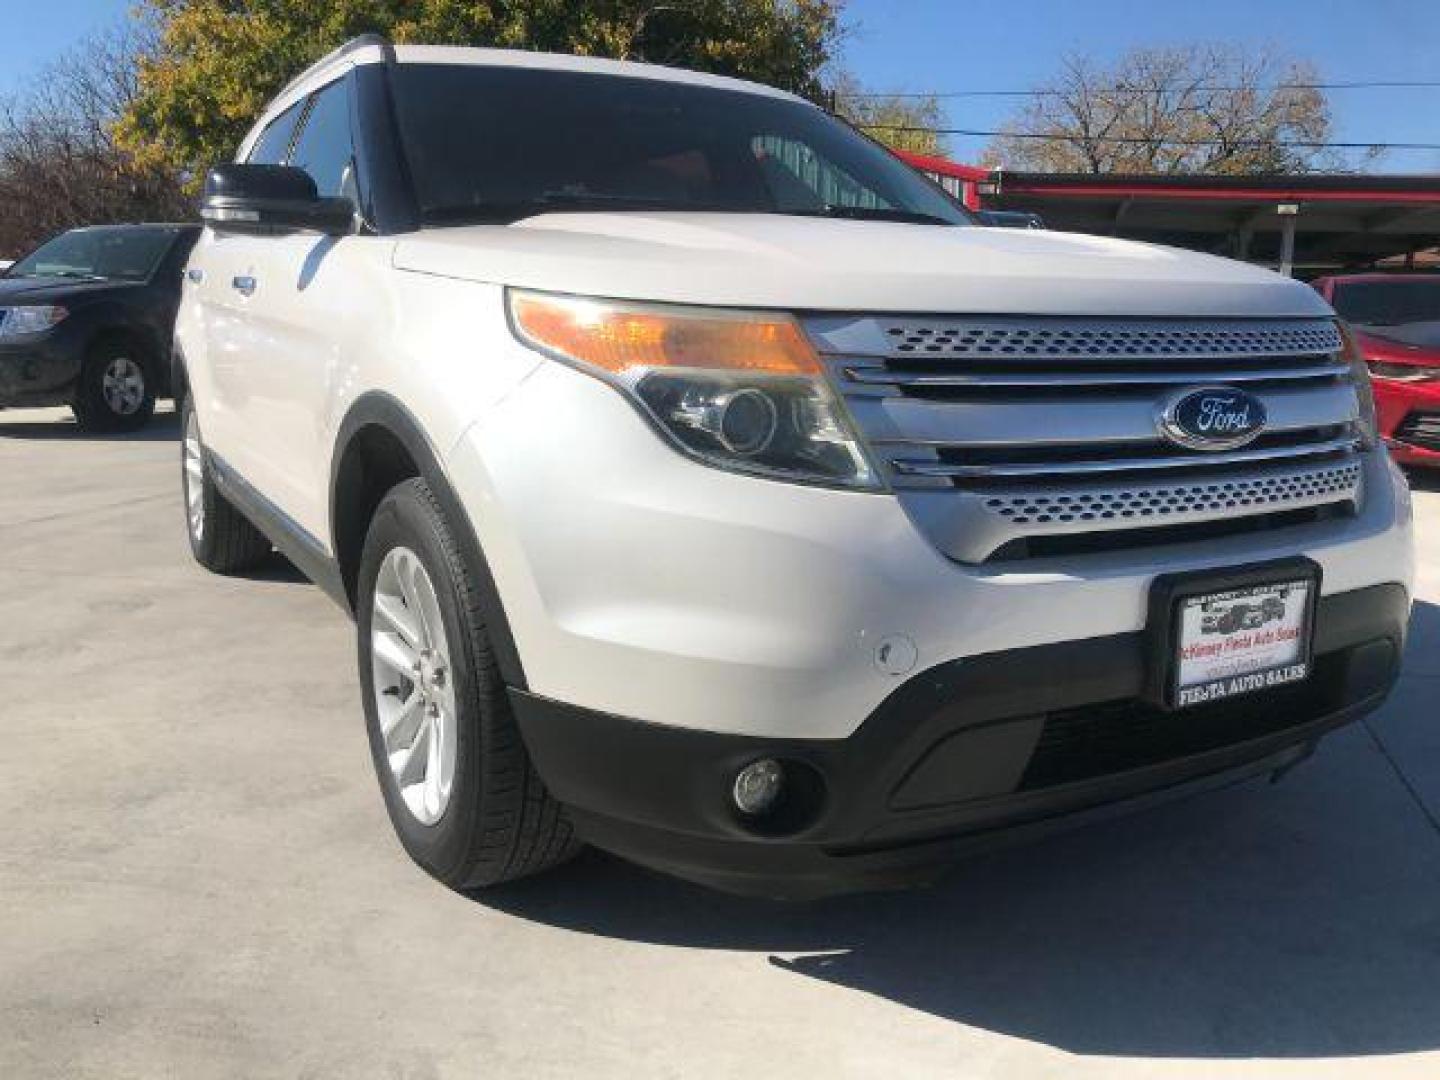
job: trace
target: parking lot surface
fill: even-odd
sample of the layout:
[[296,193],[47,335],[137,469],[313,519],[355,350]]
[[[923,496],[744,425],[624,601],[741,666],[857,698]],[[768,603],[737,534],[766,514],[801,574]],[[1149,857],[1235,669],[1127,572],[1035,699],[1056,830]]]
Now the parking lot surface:
[[132,438],[85,439],[59,410],[0,413],[0,900],[0,1078],[100,1077],[885,1076],[1437,1076],[1440,1064],[1440,482],[1416,494],[1422,568],[1406,674],[1384,711],[1329,738],[1315,758],[1276,785],[1257,782],[969,862],[932,890],[796,906],[732,900],[592,854],[554,875],[473,899],[449,893],[411,866],[393,838],[371,772],[356,687],[352,625],[281,560],[246,581],[208,576],[191,562],[183,534],[173,416]]

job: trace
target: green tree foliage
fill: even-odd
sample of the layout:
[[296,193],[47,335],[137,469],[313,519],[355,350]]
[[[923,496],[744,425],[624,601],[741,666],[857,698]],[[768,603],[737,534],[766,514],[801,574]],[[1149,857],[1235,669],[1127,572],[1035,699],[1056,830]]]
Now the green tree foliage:
[[398,43],[460,44],[537,50],[657,62],[749,78],[816,98],[822,94],[818,74],[837,44],[839,0],[598,0],[581,4],[572,0],[142,0],[143,11],[157,23],[157,45],[139,60],[139,92],[120,123],[119,138],[138,158],[193,174],[208,163],[229,158],[264,105],[297,72],[348,39],[366,32],[382,32]]

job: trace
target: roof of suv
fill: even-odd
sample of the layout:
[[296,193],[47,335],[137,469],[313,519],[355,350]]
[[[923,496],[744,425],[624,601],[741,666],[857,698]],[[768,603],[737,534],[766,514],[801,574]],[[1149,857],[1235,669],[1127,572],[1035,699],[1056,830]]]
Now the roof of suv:
[[738,91],[797,101],[805,100],[787,92],[762,84],[739,79],[648,63],[533,51],[433,45],[390,45],[382,39],[372,36],[354,40],[322,58],[295,78],[278,96],[268,112],[283,102],[287,103],[328,81],[347,66],[385,62],[388,48],[397,63],[467,65],[573,72],[649,79]]

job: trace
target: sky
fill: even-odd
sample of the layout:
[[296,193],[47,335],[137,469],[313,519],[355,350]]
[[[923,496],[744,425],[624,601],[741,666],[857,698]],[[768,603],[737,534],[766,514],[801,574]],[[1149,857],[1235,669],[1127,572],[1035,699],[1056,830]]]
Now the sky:
[[[845,48],[845,64],[865,83],[877,90],[922,91],[1028,88],[1051,78],[1059,58],[1075,50],[1102,60],[1113,59],[1130,47],[1214,42],[1275,51],[1315,63],[1323,81],[1440,80],[1440,0],[1046,0],[1013,0],[1007,3],[946,0],[851,0],[847,8],[851,29]],[[1337,90],[1330,93],[1336,141],[1440,142],[1440,87],[1423,90]],[[950,127],[992,131],[1018,103],[1011,99],[954,99],[947,103]],[[1373,167],[1386,172],[1440,172],[1440,151],[1392,152]],[[976,161],[987,140],[952,137],[949,149],[957,160]]]
[[[1181,44],[1200,41],[1236,43],[1243,48],[1267,48],[1315,63],[1325,81],[1440,80],[1440,0],[1031,0],[1003,3],[974,0],[849,0],[843,62],[870,89],[908,92],[1030,87],[1048,79],[1060,57],[1075,50],[1106,61],[1132,46]],[[0,41],[0,94],[19,92],[54,57],[87,35],[122,20],[135,0],[4,0],[9,6],[26,8],[24,21],[12,20]],[[1337,141],[1440,142],[1440,89],[1375,89],[1337,90],[1330,94]],[[1013,99],[974,98],[947,101],[948,126],[991,130],[1017,105]],[[1440,172],[1440,151],[1392,152],[1371,167],[1385,172]],[[957,160],[977,160],[986,140],[952,136],[948,149]]]

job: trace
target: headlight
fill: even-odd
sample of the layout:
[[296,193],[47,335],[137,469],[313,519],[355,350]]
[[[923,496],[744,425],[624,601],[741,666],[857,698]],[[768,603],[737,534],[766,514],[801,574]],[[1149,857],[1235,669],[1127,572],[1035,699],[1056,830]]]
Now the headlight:
[[1359,414],[1358,425],[1366,449],[1374,446],[1378,440],[1378,420],[1375,401],[1370,379],[1370,373],[1355,338],[1344,323],[1337,323],[1342,340],[1342,350],[1349,364],[1359,403]]
[[632,399],[663,434],[686,453],[706,463],[726,469],[788,480],[862,488],[877,488],[876,473],[824,375],[821,362],[795,321],[786,315],[583,299],[512,290],[507,294],[511,324],[520,341],[611,383]]
[[19,306],[2,309],[4,318],[0,320],[0,338],[41,332],[49,329],[64,319],[69,313],[65,307],[56,305],[52,306]]

